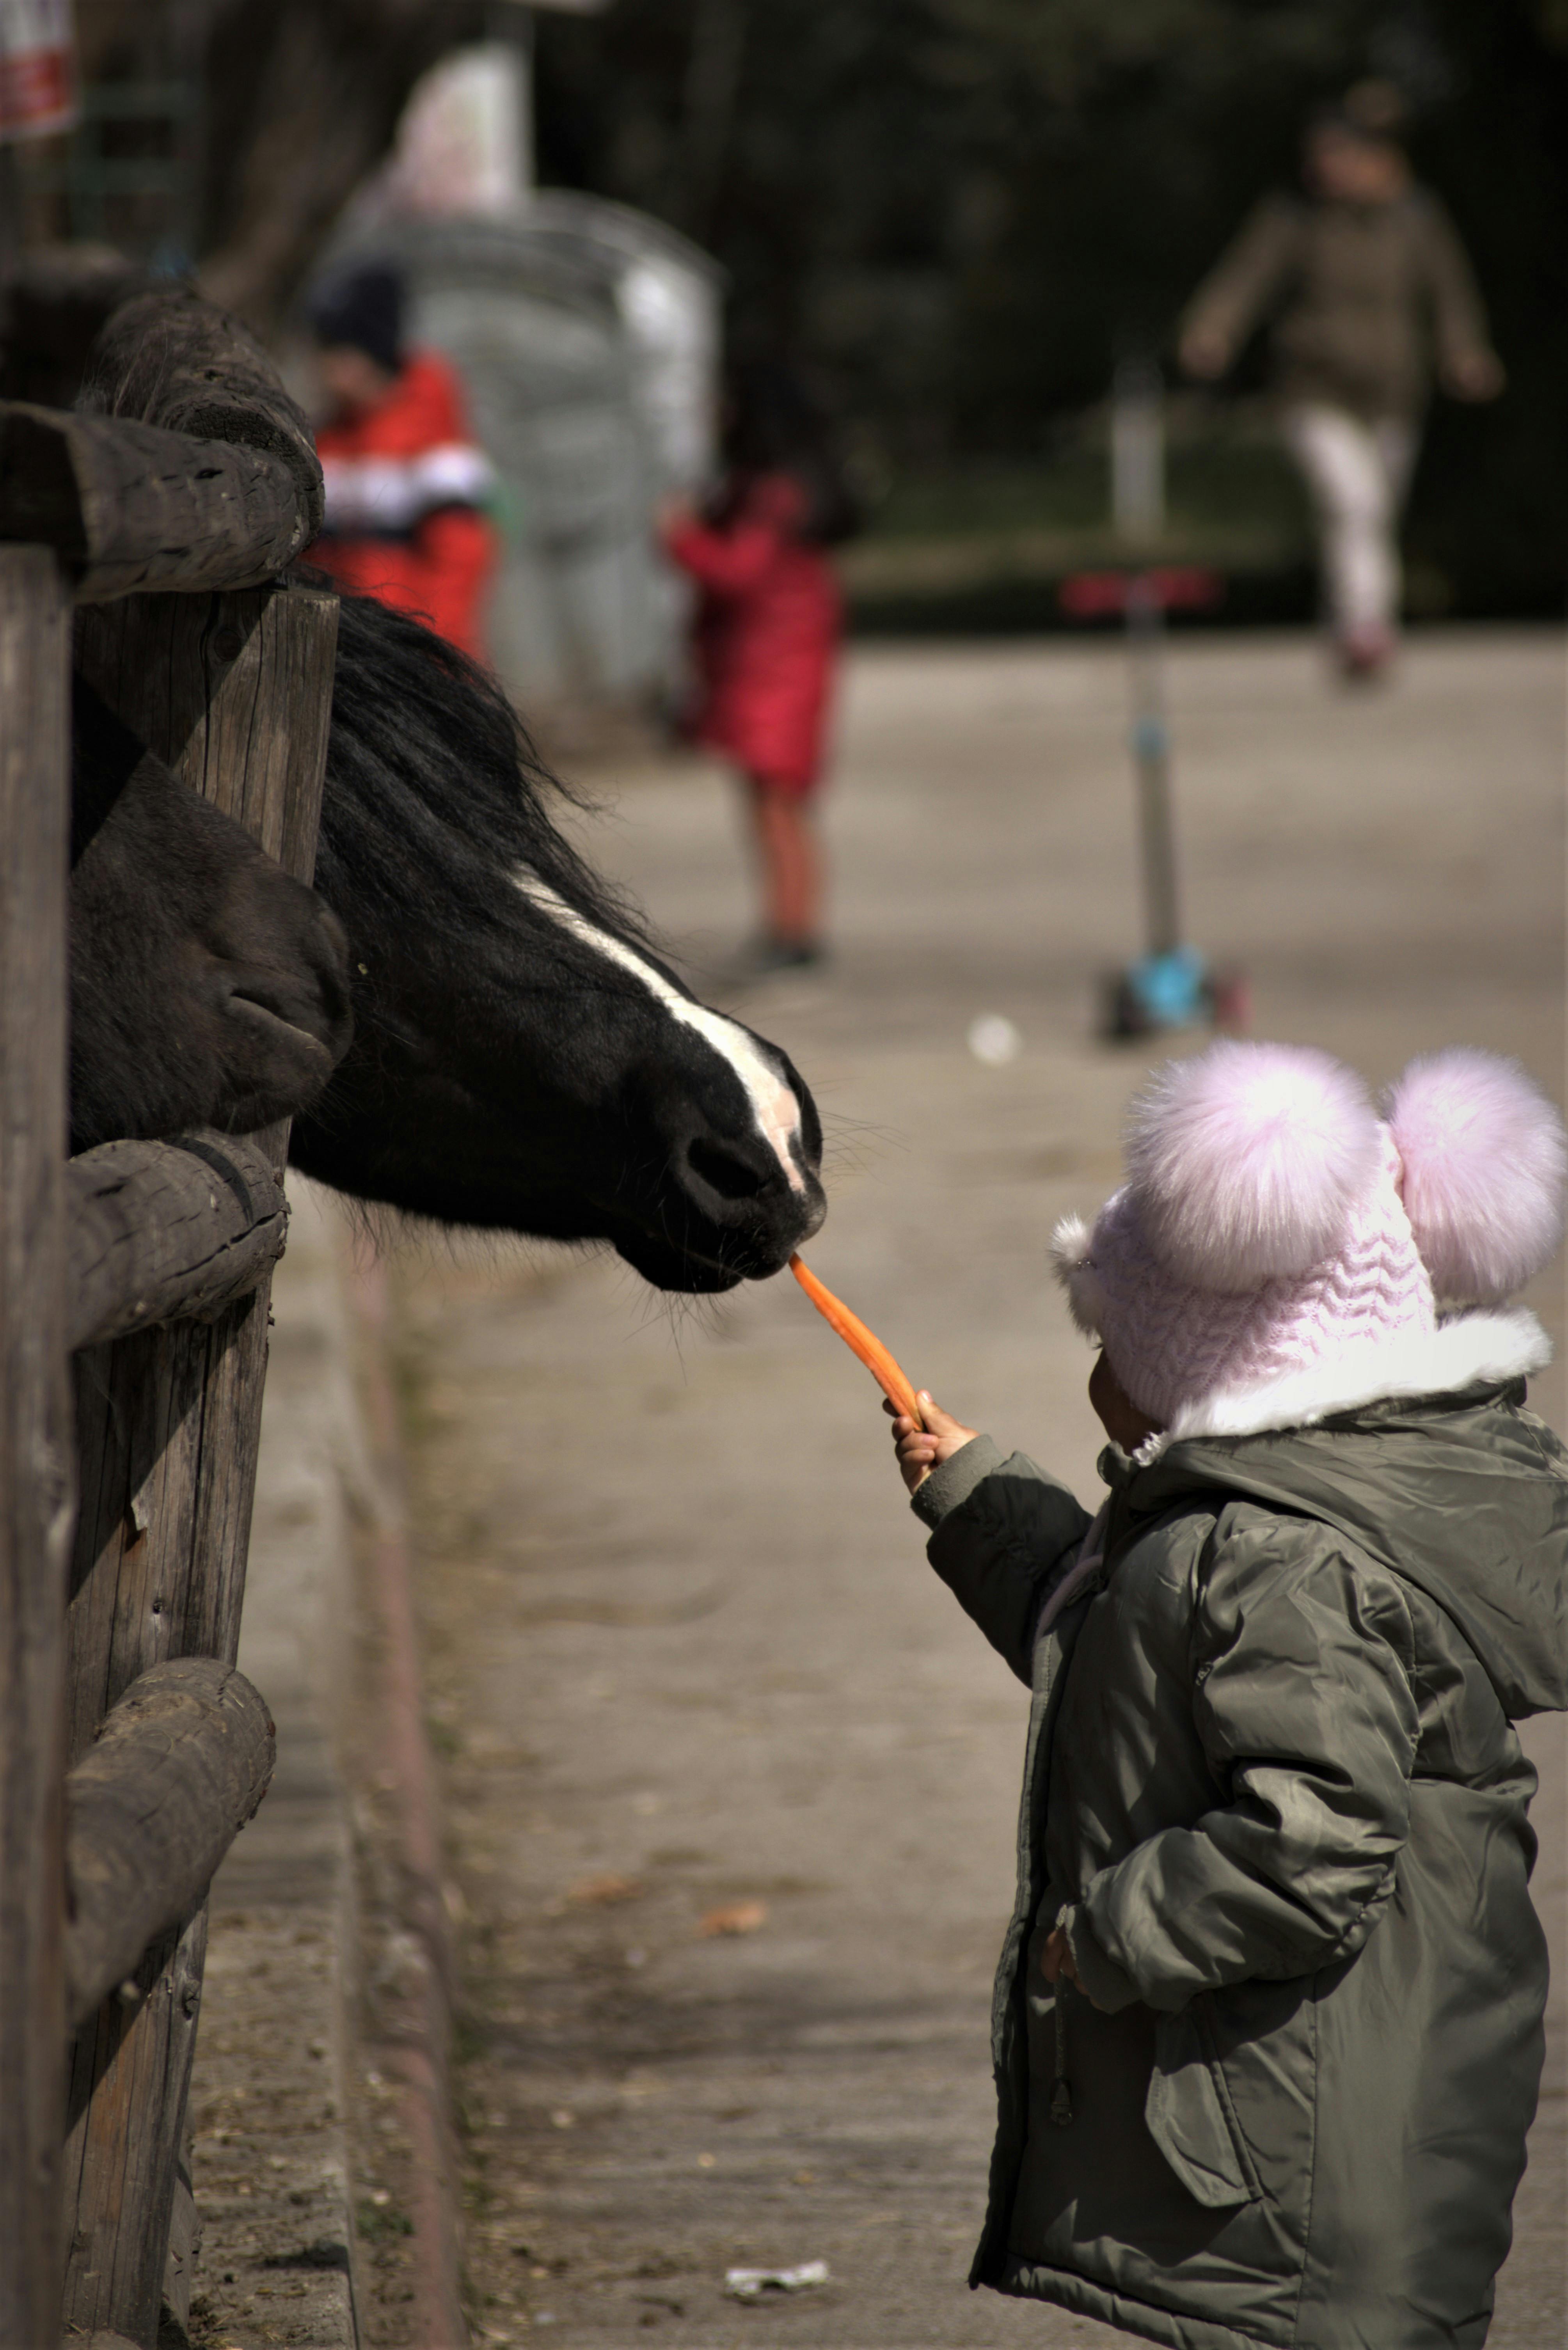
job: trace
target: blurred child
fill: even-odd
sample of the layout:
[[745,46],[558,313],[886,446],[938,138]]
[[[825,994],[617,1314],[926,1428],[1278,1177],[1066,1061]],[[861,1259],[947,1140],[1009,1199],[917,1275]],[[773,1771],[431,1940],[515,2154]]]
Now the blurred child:
[[472,439],[458,376],[434,350],[404,348],[401,276],[386,264],[363,264],[341,272],[317,291],[307,313],[319,347],[319,369],[334,407],[317,434],[326,484],[326,523],[311,557],[349,590],[374,596],[398,610],[421,619],[472,659],[484,661],[482,600],[495,559],[494,535],[482,510],[493,487],[490,463]]
[[823,875],[813,804],[823,777],[827,731],[843,628],[842,596],[826,547],[850,534],[855,519],[819,414],[798,380],[783,367],[757,365],[735,371],[726,406],[725,481],[704,514],[673,504],[660,516],[664,546],[670,558],[701,585],[694,643],[699,693],[689,723],[692,739],[732,760],[742,780],[761,871],[763,926],[737,965],[737,975],[755,976],[815,963],[823,958]]
[[1388,85],[1362,84],[1310,124],[1305,143],[1306,201],[1281,194],[1266,198],[1187,309],[1179,353],[1189,374],[1214,379],[1225,373],[1261,317],[1272,313],[1275,372],[1287,442],[1305,480],[1318,516],[1328,616],[1344,672],[1352,679],[1376,676],[1396,650],[1400,589],[1397,526],[1418,447],[1420,414],[1428,395],[1434,338],[1442,388],[1463,400],[1490,400],[1504,383],[1469,264],[1448,216],[1432,192],[1415,184],[1396,136],[1401,108]]
[[1460,1050],[1414,1063],[1377,1114],[1352,1072],[1308,1049],[1229,1042],[1158,1074],[1131,1118],[1127,1179],[1089,1230],[1072,1217],[1054,1250],[1074,1318],[1100,1346],[1088,1392],[1111,1441],[1099,1464],[1110,1494],[1096,1517],[1046,1473],[921,1399],[925,1428],[894,1419],[898,1456],[937,1570],[1033,1696],[1019,1839],[1020,1887],[992,2010],[1000,2115],[988,2216],[971,2282],[1050,2303],[1180,2350],[1480,2350],[1542,2074],[1548,1951],[1527,1887],[1537,1844],[1526,1814],[1537,1782],[1512,1724],[1568,1704],[1568,1454],[1525,1406],[1525,1381],[1552,1351],[1532,1315],[1502,1307],[1559,1243],[1567,1154],[1561,1118],[1511,1062]]

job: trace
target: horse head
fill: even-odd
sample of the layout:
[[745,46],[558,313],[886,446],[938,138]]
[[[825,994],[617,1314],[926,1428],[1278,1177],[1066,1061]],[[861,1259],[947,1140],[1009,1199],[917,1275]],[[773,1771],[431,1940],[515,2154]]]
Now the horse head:
[[671,1291],[716,1291],[775,1272],[823,1220],[819,1123],[812,1099],[784,1053],[738,1023],[701,1003],[654,951],[636,919],[577,856],[551,818],[549,779],[500,692],[428,630],[371,602],[344,598],[317,883],[350,938],[357,1039],[311,1112],[296,1122],[290,1156],[303,1170],[351,1194],[446,1222],[610,1244],[653,1284]]
[[234,822],[201,797],[141,745],[78,676],[74,682],[70,912],[70,1125],[74,1150],[121,1137],[158,1137],[204,1125],[246,1132],[305,1107],[322,1090],[351,1035],[347,948],[341,925],[316,893],[292,879]]

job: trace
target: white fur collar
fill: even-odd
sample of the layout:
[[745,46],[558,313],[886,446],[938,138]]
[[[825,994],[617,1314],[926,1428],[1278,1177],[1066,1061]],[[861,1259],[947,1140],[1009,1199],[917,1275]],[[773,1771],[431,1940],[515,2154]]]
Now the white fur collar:
[[1348,1348],[1327,1363],[1250,1388],[1216,1392],[1182,1409],[1167,1434],[1147,1440],[1136,1456],[1137,1465],[1147,1466],[1172,1442],[1198,1437],[1236,1437],[1303,1426],[1381,1400],[1458,1392],[1474,1384],[1511,1379],[1540,1370],[1552,1357],[1551,1343],[1534,1315],[1524,1309],[1468,1312],[1449,1317],[1432,1333],[1411,1333]]

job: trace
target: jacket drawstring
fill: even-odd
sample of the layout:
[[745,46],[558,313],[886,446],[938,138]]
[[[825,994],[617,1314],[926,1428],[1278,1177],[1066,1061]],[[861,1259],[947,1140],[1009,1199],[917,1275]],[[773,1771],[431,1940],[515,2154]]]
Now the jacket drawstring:
[[1054,1988],[1054,2075],[1050,2108],[1051,2118],[1057,2126],[1066,2126],[1073,2120],[1073,2108],[1069,2085],[1066,2076],[1066,2032],[1064,2004],[1065,1981],[1059,1977]]

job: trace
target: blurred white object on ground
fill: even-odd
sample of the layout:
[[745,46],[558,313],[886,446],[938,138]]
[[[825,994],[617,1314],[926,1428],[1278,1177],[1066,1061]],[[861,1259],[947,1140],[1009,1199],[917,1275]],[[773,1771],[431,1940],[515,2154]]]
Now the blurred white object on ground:
[[977,1016],[969,1028],[967,1037],[969,1050],[975,1058],[987,1066],[1001,1066],[1015,1059],[1022,1049],[1023,1039],[1017,1026],[1003,1014],[987,1013]]
[[828,2282],[830,2273],[826,2261],[818,2260],[790,2269],[772,2270],[732,2269],[726,2272],[724,2291],[729,2296],[743,2301],[756,2301],[767,2291],[796,2292]]

